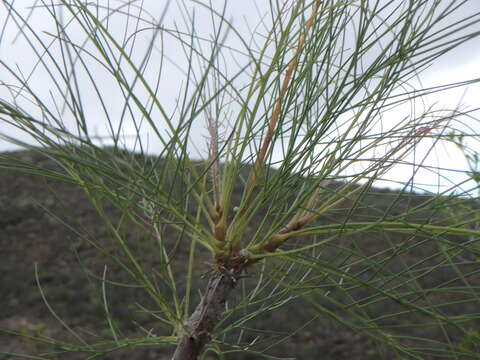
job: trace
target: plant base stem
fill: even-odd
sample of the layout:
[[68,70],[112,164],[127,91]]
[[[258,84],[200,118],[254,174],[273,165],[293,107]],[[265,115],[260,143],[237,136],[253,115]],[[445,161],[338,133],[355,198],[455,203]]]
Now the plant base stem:
[[202,349],[211,339],[210,335],[225,309],[225,303],[230,293],[236,286],[242,271],[242,267],[236,267],[232,269],[222,269],[222,271],[216,271],[210,278],[206,290],[202,299],[191,316],[188,319],[182,332],[178,335],[179,341],[172,360],[196,360],[201,353]]

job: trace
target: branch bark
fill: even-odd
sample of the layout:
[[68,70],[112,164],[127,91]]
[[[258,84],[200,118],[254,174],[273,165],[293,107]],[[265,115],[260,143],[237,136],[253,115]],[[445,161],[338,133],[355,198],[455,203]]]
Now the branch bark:
[[174,354],[171,360],[196,360],[201,353],[202,349],[211,339],[210,335],[225,309],[225,304],[228,297],[232,290],[236,287],[237,283],[241,276],[242,267],[234,267],[229,269],[223,268],[213,273],[209,280],[204,296],[193,313],[188,319],[182,332],[178,336],[179,340]]

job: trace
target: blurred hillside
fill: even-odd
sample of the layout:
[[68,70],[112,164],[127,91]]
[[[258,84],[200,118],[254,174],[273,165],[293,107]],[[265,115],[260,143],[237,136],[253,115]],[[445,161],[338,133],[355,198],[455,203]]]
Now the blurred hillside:
[[[105,244],[105,248],[115,254],[115,246],[107,230],[81,189],[73,185],[32,175],[0,170],[0,247],[1,251],[0,272],[0,328],[19,331],[26,335],[39,335],[76,342],[61,326],[45,305],[35,277],[36,265],[40,286],[48,302],[61,319],[87,339],[99,341],[96,336],[109,336],[102,294],[102,277],[105,270],[108,281],[126,284],[132,284],[126,273],[106,254],[100,254],[92,245],[92,241]],[[326,318],[306,324],[316,316],[301,299],[296,299],[277,311],[259,316],[247,327],[261,329],[274,329],[276,333],[288,332],[307,324],[305,328],[282,343],[272,353],[284,358],[317,359],[320,353],[323,359],[370,359],[389,358],[392,354],[365,335],[357,333]],[[349,249],[354,248],[364,254],[372,262],[367,269],[360,264],[350,271],[360,274],[367,280],[373,275],[373,263],[382,264],[382,271],[401,273],[407,267],[419,266],[432,268],[429,275],[418,279],[426,287],[440,286],[458,277],[451,268],[441,263],[436,242],[399,234],[386,236],[380,232],[349,236],[324,249],[321,257],[333,265],[346,257]],[[319,223],[341,223],[347,220],[363,221],[381,218],[420,223],[435,223],[446,217],[449,212],[459,211],[466,206],[465,202],[458,202],[458,209],[444,207],[444,199],[425,195],[403,193],[382,189],[372,189],[357,199],[347,199],[338,208],[319,219]],[[155,309],[142,290],[133,286],[116,286],[112,283],[107,286],[108,307],[118,323],[119,332],[132,338],[152,329],[157,335],[168,334],[159,324],[158,320],[142,312],[142,308]],[[136,226],[124,225],[122,232],[144,266],[154,273],[158,262],[155,252],[155,244]],[[56,347],[48,344],[34,344],[26,340],[0,333],[0,350],[5,352],[38,354]],[[143,346],[137,349],[117,351],[106,358],[113,359],[168,359],[171,349],[163,352],[153,347]],[[461,269],[477,292],[480,287],[479,268],[471,264],[474,254],[458,252],[458,258],[466,261]],[[180,243],[171,245],[176,250],[174,267],[179,274],[179,289],[182,290],[182,271],[185,267],[188,248]],[[31,152],[15,152],[7,155],[55,168],[50,160]],[[202,252],[197,261],[197,287],[202,288],[207,281],[201,277],[208,269],[209,255]],[[444,310],[450,314],[460,314],[464,311],[474,312],[478,304],[467,303]],[[382,302],[373,310],[379,314],[397,312],[395,303]],[[59,354],[57,359],[81,359],[89,357],[84,354]],[[118,219],[118,211],[111,205],[106,207],[109,218]],[[398,318],[398,325],[413,321],[411,313]],[[245,354],[228,357],[238,359],[256,359],[258,356]],[[365,289],[352,290],[356,297],[369,296]],[[255,273],[245,281],[247,287],[255,282]],[[432,337],[440,336],[444,329],[432,329]],[[423,328],[414,328],[406,332],[413,336]],[[462,341],[452,329],[451,341]],[[401,261],[391,254],[401,249]],[[428,211],[422,209],[422,204],[430,203]],[[167,229],[165,239],[175,239],[169,234]],[[356,211],[350,213],[354,201]],[[451,241],[466,241],[459,237]],[[476,325],[480,329],[478,319]]]

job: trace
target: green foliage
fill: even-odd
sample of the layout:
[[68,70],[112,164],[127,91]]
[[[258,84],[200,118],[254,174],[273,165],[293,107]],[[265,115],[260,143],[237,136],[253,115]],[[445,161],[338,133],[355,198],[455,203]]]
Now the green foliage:
[[[72,336],[73,342],[36,337],[66,352],[79,352],[94,357],[136,346],[171,346],[177,343],[195,306],[199,264],[209,253],[210,273],[234,274],[248,271],[253,277],[239,278],[234,301],[223,313],[203,356],[242,353],[269,358],[275,346],[292,338],[302,327],[280,335],[272,329],[253,329],[254,320],[269,313],[278,314],[284,305],[297,301],[309,306],[313,321],[333,321],[372,338],[386,358],[480,358],[473,345],[480,321],[476,307],[480,298],[478,268],[480,232],[478,225],[478,199],[470,201],[448,193],[460,188],[460,181],[445,192],[412,204],[407,183],[389,181],[403,187],[384,210],[363,211],[374,182],[384,178],[396,165],[441,172],[413,155],[429,140],[429,153],[448,140],[457,144],[469,163],[468,175],[480,188],[478,152],[471,152],[464,139],[480,140],[473,124],[462,133],[451,124],[475,118],[467,111],[426,108],[390,121],[391,114],[440,89],[436,88],[407,91],[407,85],[437,58],[479,35],[479,13],[457,19],[458,9],[469,6],[466,1],[295,1],[271,2],[268,17],[250,42],[221,11],[208,2],[192,1],[212,18],[212,35],[202,34],[193,14],[184,9],[185,25],[163,25],[169,7],[157,18],[150,16],[141,1],[110,3],[61,0],[59,4],[36,1],[34,10],[52,18],[56,33],[41,34],[13,1],[3,1],[7,23],[14,24],[38,58],[28,77],[7,61],[0,60],[6,78],[0,85],[7,95],[0,99],[1,121],[34,140],[35,144],[4,134],[2,138],[54,160],[56,168],[3,155],[0,159],[0,167],[76,184],[85,192],[105,226],[105,234],[79,236],[129,276],[134,285],[109,281],[107,268],[91,280],[98,287],[108,329],[92,341],[64,322],[49,303],[37,275],[42,297],[51,313]],[[159,320],[155,332],[138,327],[135,337],[123,337],[108,304],[107,285],[132,287],[149,295],[149,304],[137,304],[143,316]],[[171,109],[160,86],[169,75],[163,71],[163,61],[179,66],[184,82]],[[168,37],[184,51],[184,61],[170,58],[164,43]],[[199,132],[209,139],[200,162],[191,154],[199,144]],[[102,146],[93,130],[100,122],[108,131],[108,147]],[[30,82],[41,69],[51,83],[40,90]],[[150,157],[145,131],[161,146],[158,154]],[[124,128],[134,129],[134,149],[125,146]],[[137,48],[144,34],[150,35],[143,57]],[[118,35],[109,23],[123,21],[126,31]],[[104,78],[116,87],[118,98],[111,99]],[[129,240],[132,235],[151,246],[151,252]],[[145,266],[147,257],[154,257],[159,267],[152,269]],[[55,358],[53,353],[33,358]],[[445,84],[444,89],[463,84]],[[94,113],[86,104],[94,102]],[[227,40],[235,38],[235,48]]]
[[460,345],[460,349],[461,349],[466,352],[475,351],[473,350],[479,351],[480,349],[478,344],[480,344],[480,332],[472,329],[468,330],[465,336]]

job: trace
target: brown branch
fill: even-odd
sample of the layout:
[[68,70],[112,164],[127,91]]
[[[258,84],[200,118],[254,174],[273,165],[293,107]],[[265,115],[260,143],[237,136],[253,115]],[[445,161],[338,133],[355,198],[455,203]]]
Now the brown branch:
[[243,264],[231,267],[222,267],[210,277],[207,287],[202,299],[193,313],[188,319],[182,331],[178,336],[179,340],[174,354],[171,360],[196,360],[204,347],[211,339],[211,334],[219,320],[221,315],[225,310],[225,304],[230,293],[236,286],[241,276]]
[[279,120],[282,108],[284,97],[288,89],[293,73],[297,67],[298,59],[305,45],[305,38],[308,33],[314,24],[314,20],[318,11],[320,0],[317,0],[313,6],[312,13],[306,24],[303,32],[299,38],[296,52],[288,65],[286,74],[281,86],[278,98],[277,98],[273,112],[267,128],[267,132],[255,162],[254,168],[247,179],[245,205],[248,205],[253,192],[253,188],[261,171],[264,161]]

